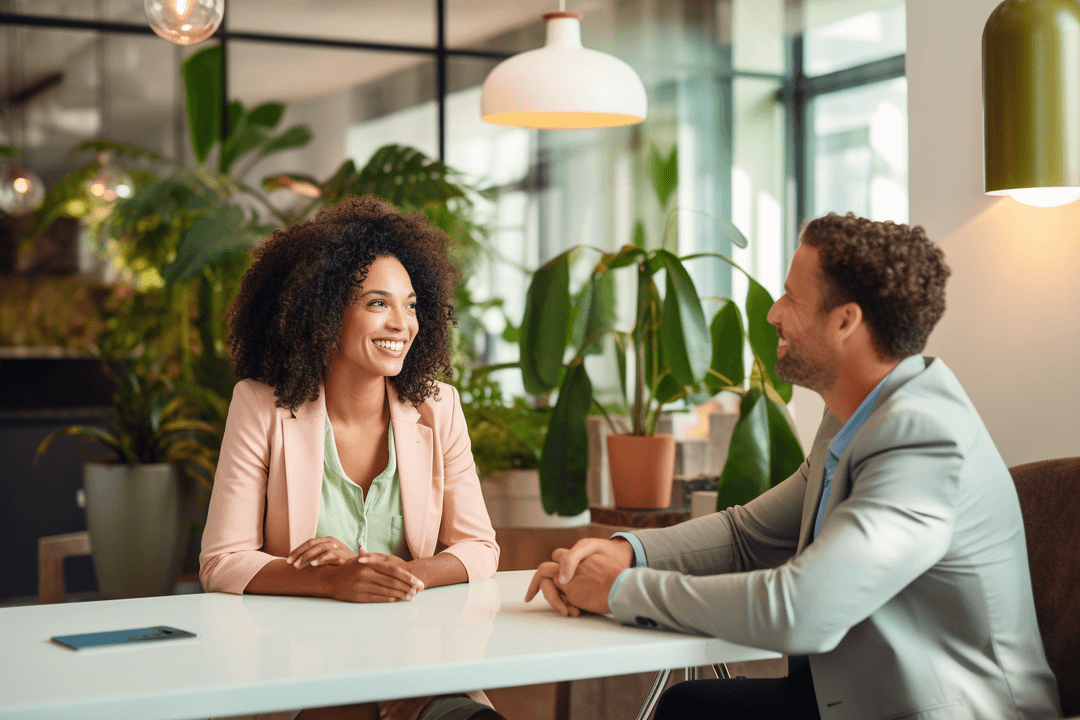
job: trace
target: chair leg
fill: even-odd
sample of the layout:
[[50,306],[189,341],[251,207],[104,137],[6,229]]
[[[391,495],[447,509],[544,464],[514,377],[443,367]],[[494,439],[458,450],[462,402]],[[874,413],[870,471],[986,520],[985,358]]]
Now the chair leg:
[[38,590],[39,604],[60,603],[64,601],[65,589],[63,570],[63,561],[66,557],[91,554],[88,532],[77,532],[39,538],[39,585]]
[[655,708],[670,676],[671,670],[668,669],[657,672],[652,685],[636,717],[636,720],[646,720],[651,714]]

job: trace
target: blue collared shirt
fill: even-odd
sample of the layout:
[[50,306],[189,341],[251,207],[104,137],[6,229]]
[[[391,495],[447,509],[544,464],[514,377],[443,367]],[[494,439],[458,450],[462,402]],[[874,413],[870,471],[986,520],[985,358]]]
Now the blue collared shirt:
[[856,435],[873,411],[877,398],[883,386],[891,373],[891,370],[867,396],[854,413],[828,445],[829,451],[825,464],[824,487],[814,527],[813,537],[816,538],[820,531],[831,490],[832,480],[840,458],[850,445]]

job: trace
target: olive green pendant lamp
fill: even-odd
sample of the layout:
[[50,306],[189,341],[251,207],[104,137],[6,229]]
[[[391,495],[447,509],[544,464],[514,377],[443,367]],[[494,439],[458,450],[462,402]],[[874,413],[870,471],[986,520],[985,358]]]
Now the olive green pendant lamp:
[[1080,200],[1080,0],[1004,0],[990,15],[983,32],[983,69],[985,192],[991,195],[1007,195],[1024,204],[1040,207],[1055,207]]

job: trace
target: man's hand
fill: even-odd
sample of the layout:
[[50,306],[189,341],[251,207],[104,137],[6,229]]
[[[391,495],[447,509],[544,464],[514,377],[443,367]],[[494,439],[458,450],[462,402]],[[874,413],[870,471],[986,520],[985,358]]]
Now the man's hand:
[[622,571],[632,566],[634,558],[632,545],[622,539],[609,540],[592,538],[579,541],[570,550],[558,549],[553,553],[553,561],[542,564],[531,581],[525,600],[529,601],[539,592],[543,592],[545,598],[553,608],[565,616],[578,616],[581,610],[603,614],[611,612],[607,600],[611,586]]

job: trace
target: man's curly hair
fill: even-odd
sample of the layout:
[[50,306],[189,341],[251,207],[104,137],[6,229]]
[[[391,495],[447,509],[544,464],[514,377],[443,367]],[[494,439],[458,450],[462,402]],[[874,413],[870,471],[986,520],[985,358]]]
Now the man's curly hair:
[[252,251],[255,261],[244,277],[228,316],[231,328],[230,347],[235,375],[264,382],[274,388],[277,406],[294,410],[304,402],[316,400],[342,331],[344,311],[353,299],[353,290],[362,284],[373,260],[387,255],[401,261],[415,290],[418,331],[398,376],[390,378],[401,400],[417,405],[438,394],[436,377],[450,375],[450,325],[456,323],[452,299],[457,274],[446,253],[451,240],[439,229],[431,226],[423,213],[402,214],[391,204],[375,196],[345,199],[331,208],[320,210],[314,219],[277,231],[262,245]]
[[858,217],[849,212],[844,217],[834,213],[809,221],[804,227],[800,241],[818,249],[824,278],[823,312],[847,302],[856,302],[861,309],[879,353],[884,357],[896,360],[922,351],[932,330],[945,311],[945,285],[951,271],[945,263],[943,251],[930,240],[921,226],[911,227],[889,221],[877,222]]

